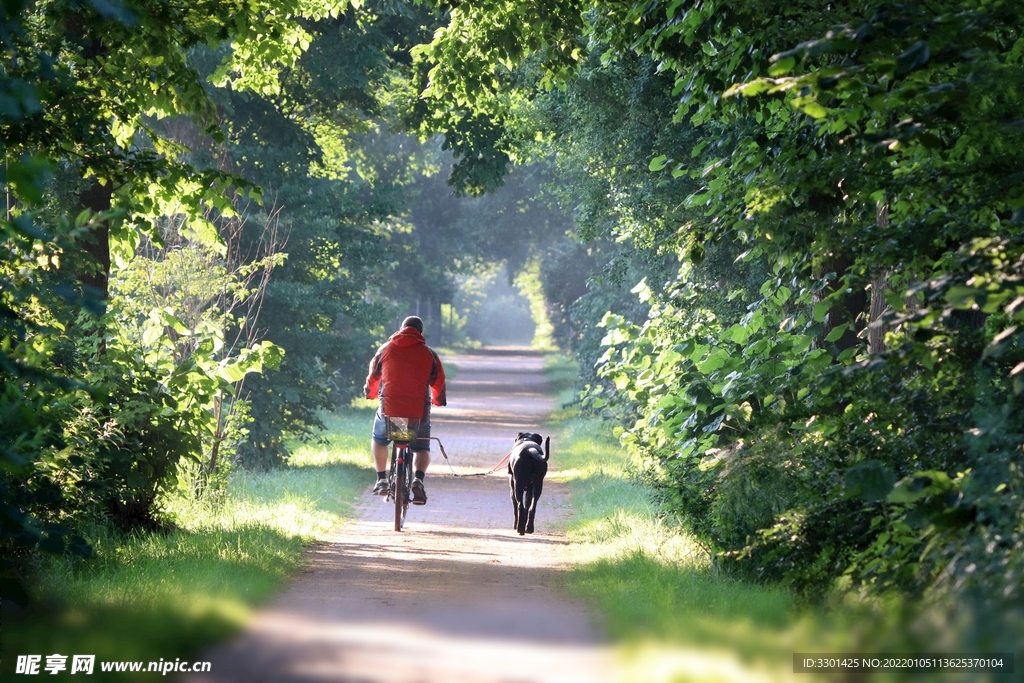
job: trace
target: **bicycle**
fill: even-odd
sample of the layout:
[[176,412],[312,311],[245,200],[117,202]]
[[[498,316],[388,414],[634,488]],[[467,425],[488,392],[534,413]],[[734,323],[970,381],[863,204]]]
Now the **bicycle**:
[[411,443],[417,439],[418,421],[413,419],[384,416],[387,424],[387,436],[392,444],[386,501],[395,503],[395,531],[402,531],[411,499],[411,486],[413,478],[413,457],[410,447]]

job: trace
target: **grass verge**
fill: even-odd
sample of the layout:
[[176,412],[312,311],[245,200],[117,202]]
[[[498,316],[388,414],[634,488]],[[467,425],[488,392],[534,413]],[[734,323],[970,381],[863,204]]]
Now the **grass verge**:
[[[174,532],[119,535],[98,530],[92,539],[97,555],[88,561],[51,560],[40,568],[37,583],[38,602],[32,609],[15,611],[4,604],[2,670],[13,672],[17,654],[42,654],[69,655],[80,654],[95,654],[99,673],[99,662],[120,660],[151,661],[195,658],[200,648],[241,628],[253,607],[268,598],[301,564],[304,547],[325,539],[349,515],[359,490],[373,477],[367,454],[367,438],[373,409],[354,409],[326,417],[327,427],[320,443],[296,444],[288,467],[264,473],[234,472],[225,493],[215,501],[196,501],[180,495],[169,500],[166,507],[177,527]],[[65,671],[47,680],[78,680]],[[118,674],[118,680],[134,680],[131,673]],[[134,674],[137,680],[152,679],[153,674]]]
[[793,650],[786,646],[802,628],[791,598],[784,591],[735,581],[715,572],[707,554],[689,535],[661,520],[645,489],[633,482],[619,443],[606,434],[608,427],[588,418],[563,414],[554,426],[558,437],[559,468],[552,476],[569,484],[574,512],[567,529],[575,562],[566,580],[570,591],[596,607],[621,655],[623,681],[659,682],[782,680]]

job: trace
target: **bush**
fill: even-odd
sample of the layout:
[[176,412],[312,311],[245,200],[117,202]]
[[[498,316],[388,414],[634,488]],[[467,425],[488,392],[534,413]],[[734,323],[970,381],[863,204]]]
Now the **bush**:
[[[743,316],[733,307],[705,309],[712,302],[700,296],[700,277],[684,279],[667,292],[641,291],[654,302],[651,320],[641,327],[607,315],[603,374],[617,389],[589,398],[592,405],[610,400],[635,411],[623,439],[646,458],[646,476],[667,508],[721,554],[725,566],[750,576],[782,581],[813,601],[822,599],[834,589],[914,595],[981,585],[991,595],[1016,595],[1020,569],[1012,550],[1019,547],[1024,509],[1021,473],[1024,468],[1024,383],[1015,378],[1024,366],[1024,344],[1004,306],[1021,292],[1023,260],[1019,241],[979,240],[964,246],[948,266],[951,276],[916,286],[914,306],[895,298],[884,322],[886,350],[867,354],[854,338],[852,346],[839,345],[847,323],[829,328],[829,282],[768,280]],[[983,291],[967,284],[981,282],[982,272],[993,284]]]

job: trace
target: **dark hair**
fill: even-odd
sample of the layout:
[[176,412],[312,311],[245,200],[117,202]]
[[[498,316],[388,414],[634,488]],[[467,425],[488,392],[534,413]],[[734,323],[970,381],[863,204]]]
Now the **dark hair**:
[[422,333],[424,328],[422,319],[417,316],[410,316],[404,319],[402,324],[402,328],[411,327]]

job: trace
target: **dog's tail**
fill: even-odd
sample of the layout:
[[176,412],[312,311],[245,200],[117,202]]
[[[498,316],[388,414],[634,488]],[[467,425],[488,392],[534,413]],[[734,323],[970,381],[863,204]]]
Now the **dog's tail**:
[[545,438],[544,451],[545,461],[548,461],[550,456],[550,435]]

